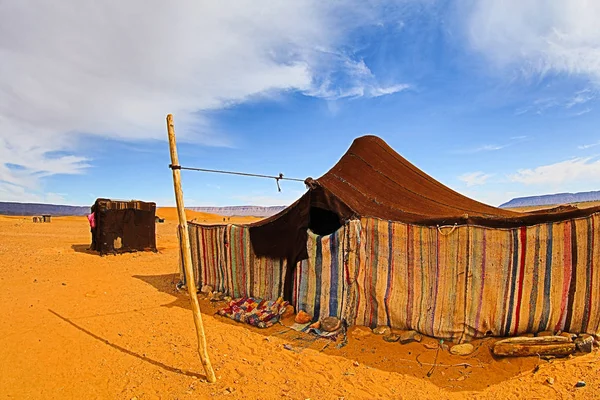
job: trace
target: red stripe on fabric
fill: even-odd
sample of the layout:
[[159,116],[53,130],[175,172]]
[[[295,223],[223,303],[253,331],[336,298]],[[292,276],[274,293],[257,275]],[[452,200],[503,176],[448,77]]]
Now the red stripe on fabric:
[[297,309],[298,303],[298,299],[299,293],[298,295],[299,275],[301,266],[299,265],[298,264],[295,270],[294,283],[294,290],[293,288],[294,296],[294,304],[293,304]]
[[209,229],[207,237],[208,237],[208,256],[211,261],[210,266],[209,272],[210,280],[214,289],[217,290],[218,285],[217,284],[215,255],[214,231],[213,229]]
[[[348,286],[349,285],[351,284],[349,268],[350,257],[346,258],[345,255],[346,250],[349,254],[350,248],[345,248],[345,251],[343,256],[344,258],[344,266],[346,278],[346,282]],[[345,234],[344,239],[344,247],[348,246],[349,247],[348,245],[350,241],[350,237],[352,228],[352,225],[348,225],[348,227],[344,229]],[[346,240],[346,235],[348,235],[348,240]]]
[[[233,292],[232,296],[239,295],[240,291],[239,290],[239,280],[237,276],[234,277],[233,258],[234,245],[233,245],[231,240],[232,236],[233,228],[230,224],[227,228],[228,245],[227,248],[229,255],[229,263],[231,266],[232,283],[231,284]],[[237,265],[235,270],[238,271]]]
[[412,266],[411,262],[412,252],[410,251],[412,238],[411,233],[411,225],[407,225],[407,243],[406,247],[407,263],[406,262],[407,268],[407,305],[406,309],[407,315],[408,328],[412,328],[412,309],[413,295],[412,291],[413,285],[413,273]]
[[206,285],[207,283],[207,278],[208,268],[207,264],[206,245],[205,235],[204,228],[201,228],[200,231],[201,234],[202,252],[203,263],[202,268],[203,272],[201,277],[197,277],[201,285]]
[[520,259],[519,277],[518,284],[518,294],[516,307],[515,322],[513,333],[514,334],[518,333],[520,314],[520,309],[521,305],[523,288],[524,278],[525,261],[526,257],[527,233],[527,227],[520,227],[520,237],[521,241],[520,252],[521,250]]
[[[391,260],[390,265],[390,269],[389,273],[392,277],[393,278],[389,280],[390,283],[388,288],[387,289],[387,293],[390,294],[392,293],[393,285],[394,279],[393,281],[394,271],[394,259],[393,254],[388,254],[388,256]],[[391,226],[392,236],[389,240],[393,240],[395,236],[394,227],[394,223],[390,222],[387,222],[392,225]],[[389,313],[389,296],[385,298],[385,308],[388,313]],[[392,242],[391,251],[393,253],[393,244]],[[391,323],[391,317],[389,317],[390,321]]]
[[240,252],[240,266],[242,273],[242,280],[241,284],[243,285],[243,291],[244,292],[240,291],[241,296],[246,297],[244,296],[248,296],[247,290],[246,275],[246,261],[244,258],[243,231],[242,229],[240,232],[239,246]]
[[555,327],[556,332],[564,327],[564,320],[566,317],[565,313],[568,300],[568,294],[571,278],[572,264],[571,241],[571,221],[564,224],[564,257],[563,261],[564,273],[563,287],[561,304],[560,313],[560,317]]
[[375,231],[376,221],[377,220],[373,219],[373,226],[371,230],[371,247],[369,269],[369,278],[368,295],[367,299],[369,299],[368,303],[369,307],[369,325],[367,326],[372,326],[373,318],[373,309],[371,289],[372,289],[372,265],[374,254],[375,248],[374,250],[375,242],[375,234],[379,233]]
[[432,335],[435,335],[435,314],[437,310],[437,297],[439,289],[440,273],[440,234],[439,230],[435,230],[436,240],[436,273],[435,290],[433,294],[434,295],[433,302],[433,308],[431,324],[431,329]]
[[595,231],[594,222],[594,218],[592,215],[591,220],[592,231],[591,244],[591,250],[592,254],[590,258],[590,276],[589,287],[590,295],[588,301],[588,316],[586,324],[586,330],[589,330],[589,323],[591,319],[592,314],[591,309],[592,311],[592,300],[594,291],[593,290],[593,275],[594,271],[593,267],[594,263],[594,256],[593,252],[594,246]]

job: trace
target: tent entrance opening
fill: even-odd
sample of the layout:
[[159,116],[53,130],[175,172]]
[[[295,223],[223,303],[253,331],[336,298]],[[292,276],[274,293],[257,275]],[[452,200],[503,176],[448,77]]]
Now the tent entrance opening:
[[338,215],[332,211],[317,207],[310,207],[309,224],[309,229],[313,232],[318,235],[329,235],[333,233],[339,229],[343,225]]

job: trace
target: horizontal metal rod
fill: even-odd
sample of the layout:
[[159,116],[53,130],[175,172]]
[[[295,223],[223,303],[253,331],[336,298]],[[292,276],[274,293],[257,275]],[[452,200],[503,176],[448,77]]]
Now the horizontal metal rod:
[[304,179],[292,178],[286,178],[280,172],[279,176],[273,176],[267,175],[246,173],[240,172],[229,171],[208,169],[188,167],[185,167],[177,165],[169,165],[170,169],[174,169],[189,170],[194,171],[215,173],[235,175],[253,177],[266,178],[278,180],[286,180],[291,181],[304,182]]

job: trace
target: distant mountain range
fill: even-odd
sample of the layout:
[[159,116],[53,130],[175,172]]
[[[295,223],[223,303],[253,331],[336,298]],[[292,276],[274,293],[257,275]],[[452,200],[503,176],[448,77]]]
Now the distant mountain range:
[[[49,214],[56,216],[80,216],[87,215],[90,211],[90,206],[75,206],[50,204],[32,203],[0,202],[0,215],[21,215],[25,216]],[[227,216],[244,216],[267,217],[276,214],[285,208],[285,206],[273,206],[269,207],[255,206],[231,206],[227,207],[187,207],[187,209]]]
[[49,214],[55,216],[80,216],[89,214],[90,210],[90,206],[78,206],[58,205],[52,204],[30,203],[4,202],[0,202],[0,214],[5,215],[21,215],[25,216]]
[[510,208],[519,207],[538,206],[555,205],[585,202],[596,201],[600,201],[600,191],[592,191],[588,192],[568,193],[562,193],[546,195],[515,198],[506,203],[500,205],[500,208]]

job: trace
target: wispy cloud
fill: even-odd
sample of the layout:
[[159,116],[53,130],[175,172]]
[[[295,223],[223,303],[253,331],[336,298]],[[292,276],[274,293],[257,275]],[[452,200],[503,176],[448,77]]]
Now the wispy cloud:
[[516,109],[514,114],[517,116],[529,113],[533,113],[539,115],[544,115],[550,111],[555,112],[558,110],[564,112],[571,112],[567,115],[574,116],[580,116],[592,111],[592,108],[588,106],[581,108],[587,103],[597,98],[596,95],[589,89],[585,89],[575,93],[574,95],[559,99],[553,97],[537,99],[530,105]]
[[587,149],[595,147],[600,145],[600,141],[597,141],[597,142],[589,144],[580,145],[579,144],[578,149]]
[[345,82],[340,82],[339,68],[332,69],[327,73],[322,76],[315,76],[313,82],[309,88],[303,91],[304,94],[329,100],[336,100],[347,98],[369,97],[371,98],[394,94],[408,89],[412,86],[408,84],[399,84],[383,85],[378,82],[375,76],[363,60],[356,61],[343,54],[337,53],[326,53],[327,57],[331,63],[341,65],[346,74],[341,76]]
[[501,150],[513,145],[524,141],[529,138],[526,136],[515,136],[511,137],[509,142],[502,144],[486,144],[475,147],[469,148],[460,149],[453,151],[453,153],[462,154],[471,154],[483,152],[489,152]]
[[477,153],[482,152],[487,152],[500,150],[510,145],[508,144],[503,145],[491,144],[486,144],[477,147],[461,149],[454,151],[454,153],[465,154]]
[[479,171],[478,172],[466,173],[458,177],[459,180],[465,183],[467,187],[470,187],[480,185],[484,185],[494,174],[487,174],[483,172]]
[[580,116],[588,113],[592,111],[592,109],[588,107],[580,111],[573,113],[572,116]]
[[590,88],[586,88],[575,93],[573,97],[569,99],[565,105],[566,108],[571,108],[577,105],[582,105],[594,99],[595,95]]
[[600,160],[594,157],[586,157],[588,158],[579,157],[557,163],[541,166],[531,169],[523,169],[519,170],[514,174],[508,176],[510,181],[520,183],[527,185],[559,185],[576,181],[586,181],[587,183],[596,182],[600,182]]
[[473,48],[482,53],[497,66],[510,69],[525,77],[536,77],[562,73],[587,77],[594,86],[600,83],[600,32],[597,28],[597,22],[600,18],[600,2],[583,0],[554,0],[551,5],[545,0],[490,0],[478,2],[465,2],[467,9],[463,10],[463,15],[467,15],[468,37]]

